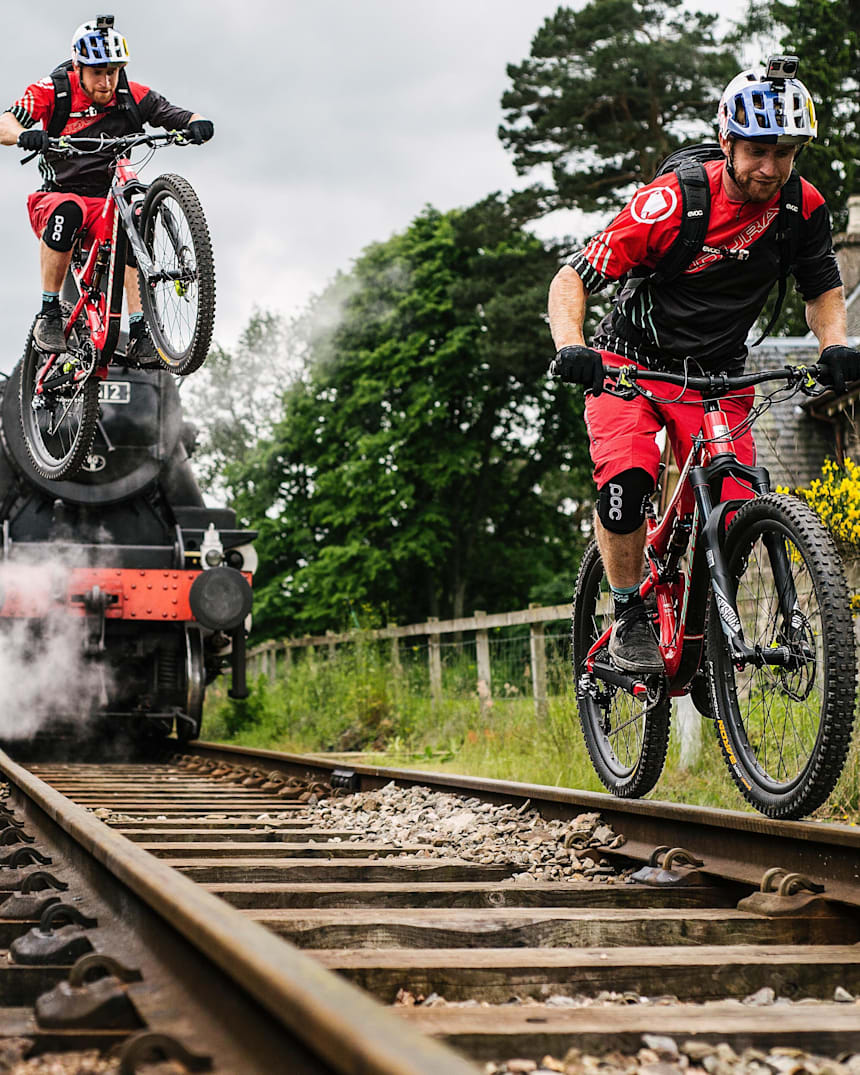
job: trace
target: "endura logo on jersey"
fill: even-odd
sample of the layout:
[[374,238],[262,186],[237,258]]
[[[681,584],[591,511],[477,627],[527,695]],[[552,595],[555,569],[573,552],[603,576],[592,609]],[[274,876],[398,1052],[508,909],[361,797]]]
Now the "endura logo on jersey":
[[[750,223],[741,233],[737,235],[725,249],[736,256],[740,260],[746,260],[748,256],[748,249],[756,239],[766,231],[778,216],[778,206],[766,211],[759,219]],[[702,251],[690,264],[686,272],[696,272],[724,258],[725,254],[719,252],[719,243],[714,241],[713,245],[704,246]]]
[[665,220],[674,213],[678,201],[676,192],[667,186],[649,189],[644,189],[636,194],[631,203],[631,213],[635,220],[641,223],[649,224]]

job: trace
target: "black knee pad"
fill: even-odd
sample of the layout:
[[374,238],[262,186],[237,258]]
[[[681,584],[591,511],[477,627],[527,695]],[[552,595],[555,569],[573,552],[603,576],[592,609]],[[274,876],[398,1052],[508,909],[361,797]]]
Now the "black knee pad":
[[52,211],[42,235],[42,239],[49,248],[63,253],[71,250],[77,234],[83,223],[83,213],[79,205],[71,200],[60,204]]
[[138,264],[131,243],[129,242],[126,247],[125,261],[126,267],[133,268],[137,268]]
[[654,481],[648,472],[639,468],[633,468],[625,471],[613,477],[599,489],[597,501],[597,514],[604,528],[609,532],[623,534],[634,533],[642,524],[645,517],[645,505],[654,490]]

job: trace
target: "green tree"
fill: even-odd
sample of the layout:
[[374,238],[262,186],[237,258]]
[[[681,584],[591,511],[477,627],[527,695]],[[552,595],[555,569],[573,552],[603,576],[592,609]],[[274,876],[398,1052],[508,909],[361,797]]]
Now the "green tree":
[[303,369],[284,397],[283,414],[271,437],[259,444],[252,460],[227,467],[227,475],[242,515],[260,530],[255,619],[262,635],[342,627],[365,605],[402,622],[466,613],[475,607],[499,609],[519,607],[532,597],[564,599],[570,589],[590,487],[581,395],[547,380],[546,367],[552,346],[543,315],[547,284],[557,267],[557,253],[516,226],[504,201],[495,195],[469,209],[444,213],[428,208],[403,233],[371,246],[313,303],[301,327],[305,357]]
[[633,186],[651,180],[659,162],[679,144],[714,135],[716,107],[722,89],[739,67],[733,51],[720,45],[713,34],[717,16],[684,10],[682,0],[593,0],[578,11],[560,6],[535,35],[528,60],[507,67],[511,85],[502,98],[505,119],[498,132],[503,144],[513,152],[517,173],[549,175],[525,191],[514,194],[514,204],[523,217],[538,216],[558,208],[577,208],[585,212],[620,208]]

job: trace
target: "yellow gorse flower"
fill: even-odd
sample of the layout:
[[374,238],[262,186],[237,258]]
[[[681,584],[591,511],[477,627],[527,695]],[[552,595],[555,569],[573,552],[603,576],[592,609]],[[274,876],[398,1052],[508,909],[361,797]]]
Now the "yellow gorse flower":
[[[842,467],[838,466],[834,460],[826,459],[822,467],[822,477],[813,479],[807,488],[798,488],[793,491],[819,514],[837,541],[860,548],[860,466],[851,459],[846,458]],[[786,487],[778,487],[777,492],[789,493]]]

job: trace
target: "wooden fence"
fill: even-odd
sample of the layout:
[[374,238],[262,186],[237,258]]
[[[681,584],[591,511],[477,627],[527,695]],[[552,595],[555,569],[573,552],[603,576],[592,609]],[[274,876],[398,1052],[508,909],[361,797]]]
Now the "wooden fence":
[[[546,606],[531,605],[528,609],[492,614],[477,610],[473,616],[443,621],[430,617],[427,622],[399,627],[395,626],[360,633],[360,637],[373,640],[391,640],[391,664],[396,668],[400,666],[399,640],[418,637],[427,637],[430,690],[433,701],[438,703],[442,696],[441,636],[466,632],[475,632],[477,691],[483,705],[488,705],[492,698],[492,673],[490,657],[489,630],[529,624],[530,669],[535,710],[539,715],[545,712],[547,695],[547,670],[545,636],[545,623],[570,619],[570,604]],[[264,675],[268,679],[274,678],[279,666],[279,657],[283,673],[289,674],[293,651],[325,649],[333,655],[338,644],[356,642],[359,632],[339,634],[328,632],[324,635],[267,642],[248,650],[248,669],[252,676]]]

